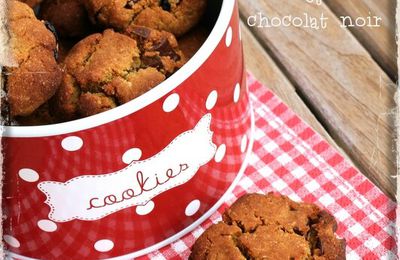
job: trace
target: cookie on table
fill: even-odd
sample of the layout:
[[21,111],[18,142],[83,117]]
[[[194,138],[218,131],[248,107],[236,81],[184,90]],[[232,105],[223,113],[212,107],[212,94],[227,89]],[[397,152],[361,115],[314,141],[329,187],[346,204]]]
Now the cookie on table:
[[187,59],[191,59],[194,55],[200,48],[206,40],[209,34],[209,31],[205,28],[201,26],[198,26],[183,36],[179,39],[179,46],[182,51]]
[[90,16],[93,23],[99,24],[105,27],[111,27],[119,31],[123,31],[133,25],[139,25],[170,32],[177,36],[183,35],[196,25],[202,16],[206,6],[206,0],[87,0],[85,3]]
[[86,0],[46,0],[41,4],[40,13],[40,17],[44,20],[48,21],[54,26],[56,30],[58,35],[62,38],[73,37],[82,37],[88,35],[91,29],[91,24],[89,20],[87,12],[83,3]]
[[337,224],[334,218],[326,212],[319,209],[316,205],[304,203],[296,203],[286,197],[272,194],[265,195],[255,194],[248,194],[238,199],[223,215],[223,221],[212,226],[203,233],[194,244],[190,258],[191,260],[204,259],[315,259],[321,260],[326,259],[345,259],[345,241],[337,238],[335,234]]
[[[61,86],[56,96],[57,109],[61,114],[65,120],[93,115],[108,110],[125,103],[137,97],[146,92],[163,81],[166,77],[167,72],[175,70],[179,66],[178,62],[168,64],[168,68],[161,67],[158,61],[163,62],[164,58],[163,53],[158,51],[153,45],[148,45],[154,50],[150,53],[146,54],[146,39],[142,44],[138,44],[137,41],[130,37],[108,29],[103,32],[91,35],[82,40],[71,49],[64,62],[64,74]],[[167,39],[159,38],[160,42],[168,41]]]
[[8,15],[9,21],[10,47],[12,55],[18,66],[16,67],[6,67],[4,72],[5,76],[5,82],[4,86],[7,97],[6,101],[8,105],[9,111],[11,117],[20,116],[28,116],[45,103],[56,93],[61,81],[62,73],[57,63],[55,56],[57,46],[55,37],[52,32],[47,29],[44,23],[36,19],[33,10],[27,5],[21,2],[15,1],[9,1],[9,10]]

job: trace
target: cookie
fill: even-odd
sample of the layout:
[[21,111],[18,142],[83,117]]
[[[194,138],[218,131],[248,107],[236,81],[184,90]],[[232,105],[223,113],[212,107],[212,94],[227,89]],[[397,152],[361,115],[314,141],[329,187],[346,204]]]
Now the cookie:
[[177,36],[182,35],[187,32],[198,23],[206,7],[206,0],[87,0],[85,3],[92,21],[105,27],[111,27],[119,31],[123,31],[134,25],[144,26],[160,30],[164,30],[172,33]]
[[[65,120],[89,116],[105,111],[127,102],[141,95],[163,81],[168,73],[177,69],[178,63],[168,63],[167,69],[163,65],[164,60],[171,61],[171,59],[165,56],[150,43],[144,35],[141,43],[128,36],[107,29],[102,33],[93,34],[82,40],[71,49],[64,62],[64,74],[61,86],[56,96],[57,109]],[[161,43],[170,41],[161,37],[157,39]],[[147,54],[146,48],[153,50]]]
[[40,17],[44,20],[49,21],[56,29],[58,34],[61,38],[76,37],[82,37],[88,35],[91,29],[91,24],[88,17],[84,4],[83,5],[84,0],[45,0],[42,4],[40,10]]
[[182,51],[187,59],[191,59],[194,55],[200,48],[206,40],[209,34],[209,32],[206,28],[199,26],[198,26],[188,33],[179,39],[179,46]]
[[28,5],[32,8],[33,8],[39,5],[42,1],[43,0],[17,0],[24,3]]
[[279,196],[272,194],[265,195],[255,194],[249,194],[238,199],[223,215],[223,221],[212,226],[203,233],[194,244],[190,258],[191,260],[202,259],[318,259],[345,259],[345,241],[336,238],[335,232],[337,227],[336,221],[331,215],[312,204],[294,202],[284,196]]
[[57,46],[55,36],[46,27],[41,21],[37,20],[32,9],[26,4],[16,1],[9,1],[9,10],[8,14],[9,22],[10,44],[12,55],[18,65],[17,67],[7,67],[4,72],[5,80],[4,88],[7,95],[7,99],[2,101],[7,102],[9,109],[10,117],[21,116],[27,116],[31,114],[54,95],[61,81],[62,73],[57,63],[55,56]]

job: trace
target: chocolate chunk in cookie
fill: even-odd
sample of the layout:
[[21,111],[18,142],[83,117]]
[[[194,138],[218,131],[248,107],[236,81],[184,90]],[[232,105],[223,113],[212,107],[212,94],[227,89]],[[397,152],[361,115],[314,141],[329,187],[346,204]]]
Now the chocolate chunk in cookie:
[[131,26],[136,25],[144,26],[160,30],[164,30],[172,33],[177,36],[182,35],[187,32],[198,23],[206,7],[206,0],[119,0],[115,1],[111,0],[87,0],[85,3],[88,11],[93,22],[101,25],[105,27],[112,27],[119,31],[125,30]]
[[173,34],[165,31],[161,31],[141,26],[132,26],[124,33],[137,41],[138,46],[141,51],[141,59],[144,66],[155,67],[167,76],[172,74],[186,62],[186,58],[180,48],[176,39]]
[[285,196],[250,194],[239,198],[223,215],[223,221],[210,227],[198,239],[193,246],[190,259],[249,259],[324,259],[345,259],[345,241],[336,238],[335,232],[337,227],[335,219],[325,211],[321,211],[317,206],[310,204],[293,202]]
[[58,34],[61,38],[74,37],[82,37],[87,35],[91,30],[91,24],[89,20],[87,12],[83,3],[85,0],[45,0],[42,4],[40,10],[40,17],[44,20],[49,21],[56,29]]
[[[178,62],[172,63],[170,58],[161,55],[160,51],[154,50],[148,54],[146,50],[155,47],[150,42],[152,32],[139,43],[134,39],[126,35],[120,34],[108,29],[101,33],[91,35],[76,44],[70,51],[64,62],[65,64],[65,71],[61,86],[56,97],[58,109],[65,119],[71,119],[93,115],[110,109],[127,102],[137,97],[146,92],[163,81],[168,73],[176,70],[179,66]],[[160,64],[144,60],[145,57],[155,60],[160,60]],[[162,42],[169,39],[159,39]],[[168,62],[164,64],[164,60],[168,60]]]
[[4,75],[6,76],[4,87],[8,97],[2,101],[8,103],[11,117],[20,116],[27,116],[31,114],[53,96],[61,82],[62,74],[55,58],[56,50],[57,46],[55,37],[52,32],[47,29],[44,23],[36,19],[33,10],[26,4],[16,1],[9,1],[9,22],[10,44],[12,55],[18,65],[17,67],[6,67]]

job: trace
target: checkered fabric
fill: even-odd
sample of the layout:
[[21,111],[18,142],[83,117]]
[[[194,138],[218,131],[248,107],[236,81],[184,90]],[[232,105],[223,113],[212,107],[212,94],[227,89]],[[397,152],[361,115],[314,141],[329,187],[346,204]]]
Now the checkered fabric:
[[243,177],[223,206],[209,219],[192,232],[181,239],[168,246],[139,259],[187,259],[190,254],[190,249],[195,241],[208,226],[221,220],[221,213],[239,197],[246,193],[266,193],[272,191],[281,193],[296,201],[303,201],[315,203],[331,212],[336,218],[338,222],[337,236],[347,239],[347,259],[396,259],[395,222],[396,204],[388,198],[366,178],[354,168],[335,150],[297,116],[277,97],[249,75],[248,83],[255,112],[256,126],[254,136],[255,141],[249,165]]

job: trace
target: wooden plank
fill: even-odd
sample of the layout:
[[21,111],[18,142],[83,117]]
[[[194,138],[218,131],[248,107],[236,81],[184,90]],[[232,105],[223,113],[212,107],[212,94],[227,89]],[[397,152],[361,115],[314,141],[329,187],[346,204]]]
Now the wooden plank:
[[[377,20],[380,26],[381,27],[371,27],[367,26],[357,27],[348,27],[352,32],[371,54],[373,57],[390,76],[393,79],[397,78],[397,49],[395,36],[396,30],[396,23],[395,19],[396,13],[396,0],[345,0],[325,0],[325,2],[335,13],[337,17],[344,16],[350,16],[354,22],[359,17],[371,17],[372,24]],[[350,21],[348,18],[339,18],[346,20],[346,25]],[[360,25],[364,21],[360,18],[359,23]],[[378,18],[382,18],[381,23]]]
[[251,27],[252,31],[263,45],[280,65],[296,88],[302,95],[333,138],[350,156],[363,173],[392,198],[395,198],[395,184],[391,175],[395,175],[395,157],[392,151],[394,131],[393,118],[387,113],[395,107],[393,98],[394,88],[390,79],[369,54],[348,30],[340,27],[340,22],[325,4],[320,5],[310,4],[301,0],[273,0],[263,1],[239,0],[240,9],[243,20],[258,13],[272,17],[282,17],[288,15],[295,17],[304,17],[304,13],[314,17],[321,17],[322,13],[327,19],[327,28],[322,30],[294,26],[266,28]]
[[271,90],[286,104],[309,125],[326,140],[333,146],[341,152],[343,156],[348,157],[327,132],[298,95],[295,89],[288,79],[287,79],[250,31],[242,22],[241,24],[245,61],[246,66],[253,75],[263,84]]

